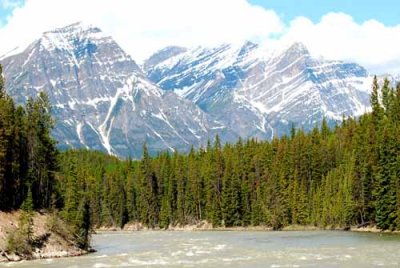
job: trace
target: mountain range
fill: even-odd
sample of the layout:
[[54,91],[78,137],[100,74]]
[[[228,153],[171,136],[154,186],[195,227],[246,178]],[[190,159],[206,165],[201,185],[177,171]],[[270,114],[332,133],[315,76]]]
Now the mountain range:
[[8,92],[18,103],[24,103],[30,97],[36,97],[41,90],[48,93],[53,109],[56,125],[53,133],[61,148],[86,148],[99,150],[123,157],[139,158],[142,153],[142,146],[145,141],[151,154],[155,154],[163,150],[175,150],[186,151],[193,147],[205,146],[208,140],[213,140],[217,134],[223,142],[235,142],[239,137],[246,138],[271,139],[288,133],[292,125],[308,130],[326,118],[331,125],[341,120],[345,116],[359,116],[370,109],[369,95],[372,78],[364,68],[358,64],[314,58],[303,44],[298,43],[271,52],[251,42],[239,44],[225,44],[215,47],[188,48],[172,46],[159,50],[140,66],[122,49],[112,37],[103,33],[99,28],[81,23],[76,23],[65,27],[46,32],[22,51],[1,58]]

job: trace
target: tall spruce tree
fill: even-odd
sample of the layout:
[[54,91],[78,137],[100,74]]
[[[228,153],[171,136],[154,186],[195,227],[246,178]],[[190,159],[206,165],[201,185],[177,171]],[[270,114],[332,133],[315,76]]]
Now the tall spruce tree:
[[146,225],[150,227],[155,227],[158,223],[159,209],[157,199],[158,192],[157,185],[157,179],[154,172],[152,166],[152,162],[145,143],[143,146],[143,155],[140,166],[141,171],[140,200],[141,206],[140,213],[142,222]]

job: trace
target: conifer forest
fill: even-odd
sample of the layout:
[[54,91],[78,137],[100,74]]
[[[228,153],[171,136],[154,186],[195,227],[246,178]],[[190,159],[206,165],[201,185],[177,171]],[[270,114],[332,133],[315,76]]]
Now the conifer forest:
[[16,105],[4,87],[4,81],[0,77],[0,211],[12,211],[29,206],[38,211],[43,210],[55,213],[70,225],[82,247],[88,247],[87,238],[91,228],[103,226],[123,227],[127,222],[139,222],[151,228],[167,228],[172,225],[194,224],[203,221],[211,222],[214,227],[265,226],[278,230],[290,225],[315,226],[321,228],[344,228],[355,225],[374,225],[383,230],[400,230],[400,84],[393,88],[388,79],[380,86],[375,76],[372,87],[371,101],[372,111],[358,118],[345,118],[343,122],[331,129],[325,121],[308,133],[294,125],[290,134],[270,141],[250,140],[239,140],[233,144],[222,144],[217,136],[204,147],[197,149],[193,148],[189,153],[161,152],[157,155],[149,155],[144,142],[142,158],[137,160],[118,158],[101,152],[84,150],[59,151],[51,133],[54,124],[51,114],[51,106],[47,97],[44,93],[34,99],[29,99],[24,106]]

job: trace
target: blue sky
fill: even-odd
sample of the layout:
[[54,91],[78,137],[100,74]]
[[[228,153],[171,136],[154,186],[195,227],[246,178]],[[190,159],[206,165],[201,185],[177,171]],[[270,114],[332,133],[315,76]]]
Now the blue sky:
[[[400,24],[400,4],[398,0],[318,0],[320,1],[312,0],[249,0],[249,2],[273,10],[287,23],[296,17],[301,16],[305,16],[314,22],[318,22],[322,16],[330,12],[343,12],[352,16],[356,22],[361,23],[367,20],[375,19],[389,26]],[[6,19],[14,7],[24,2],[23,0],[0,0],[0,24],[4,24]]]
[[0,6],[0,25],[3,25],[4,24],[7,17],[7,15],[8,17],[11,11],[11,9],[5,9],[4,7]]
[[10,16],[11,13],[14,8],[18,6],[22,6],[24,2],[24,0],[0,0],[0,25],[4,25],[8,16]]
[[320,1],[312,0],[250,0],[249,2],[275,11],[287,23],[296,17],[300,16],[304,16],[316,23],[320,20],[322,16],[330,12],[341,12],[346,13],[352,16],[356,22],[361,23],[367,20],[375,19],[389,26],[400,24],[400,4],[399,0],[318,0]]

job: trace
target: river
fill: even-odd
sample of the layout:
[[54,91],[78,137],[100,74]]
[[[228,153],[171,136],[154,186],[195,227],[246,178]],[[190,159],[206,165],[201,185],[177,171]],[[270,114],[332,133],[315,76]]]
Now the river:
[[144,231],[142,232],[110,232],[93,235],[92,243],[97,252],[89,255],[79,257],[30,261],[15,263],[0,264],[0,267],[58,267],[91,267],[95,268],[108,267],[251,267],[375,267],[379,266],[392,267],[400,267],[400,235],[345,232],[336,231],[280,232],[215,231],[180,232],[176,231]]

